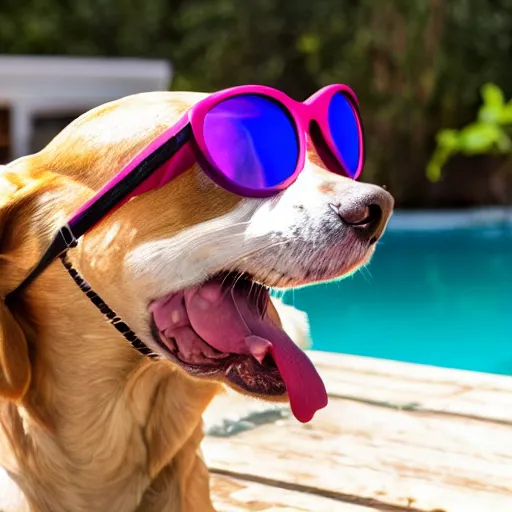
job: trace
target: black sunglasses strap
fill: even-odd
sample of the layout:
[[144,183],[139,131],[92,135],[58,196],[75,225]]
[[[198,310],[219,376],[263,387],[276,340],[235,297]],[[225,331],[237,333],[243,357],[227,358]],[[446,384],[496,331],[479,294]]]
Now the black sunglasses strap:
[[72,228],[76,238],[78,239],[100,221],[117,205],[132,192],[152,174],[179,151],[191,138],[192,134],[192,129],[189,122],[181,130],[149,155],[141,162],[129,173],[115,185],[96,200],[96,202],[81,215],[77,220],[73,222]]
[[4,298],[6,302],[18,294],[30,284],[56,259],[67,252],[67,250],[76,246],[78,239],[104,218],[112,209],[131,193],[146,179],[174,155],[192,138],[192,125],[188,124],[137,165],[133,170],[96,200],[72,225],[66,224],[59,229],[47,249],[38,262],[22,282]]

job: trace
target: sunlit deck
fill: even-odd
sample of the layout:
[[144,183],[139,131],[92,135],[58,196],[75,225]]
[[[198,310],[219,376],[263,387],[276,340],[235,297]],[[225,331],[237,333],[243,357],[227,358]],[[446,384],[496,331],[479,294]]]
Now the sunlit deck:
[[288,415],[285,407],[271,406],[230,393],[217,398],[205,416],[208,434],[203,445],[204,453],[212,474],[212,490],[218,512],[252,511],[363,512],[375,511],[400,512],[512,512],[512,378],[312,351],[310,355],[327,385],[331,403],[309,424],[302,425]]

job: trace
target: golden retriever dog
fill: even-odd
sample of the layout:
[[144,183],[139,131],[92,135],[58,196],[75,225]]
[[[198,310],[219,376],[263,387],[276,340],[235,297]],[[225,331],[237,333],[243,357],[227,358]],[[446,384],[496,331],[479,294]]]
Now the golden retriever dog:
[[[208,471],[201,457],[202,414],[224,384],[244,394],[275,401],[287,400],[304,410],[310,407],[306,380],[313,372],[298,353],[298,366],[289,365],[286,376],[280,374],[273,360],[256,350],[234,354],[223,353],[194,338],[166,339],[166,327],[183,319],[184,310],[171,308],[174,292],[195,287],[196,314],[204,306],[210,322],[218,321],[207,310],[221,279],[237,289],[237,300],[252,301],[249,289],[256,288],[259,299],[266,302],[263,320],[287,344],[283,324],[299,342],[306,326],[297,324],[290,309],[270,301],[266,287],[289,288],[336,279],[368,262],[393,210],[393,199],[385,190],[328,172],[311,145],[303,172],[287,190],[265,200],[237,197],[210,181],[196,163],[169,184],[135,197],[97,224],[68,254],[68,261],[100,296],[160,358],[145,357],[127,343],[83,293],[59,261],[54,262],[13,301],[0,300],[0,476],[0,509],[4,512],[39,511],[64,512],[206,512],[214,510],[210,496]],[[65,220],[140,151],[205,95],[197,93],[158,92],[135,95],[96,108],[75,120],[42,151],[0,167],[0,297],[5,297],[22,282]],[[302,350],[288,346],[276,358]],[[201,372],[190,361],[204,361]],[[285,315],[281,324],[277,310]]]

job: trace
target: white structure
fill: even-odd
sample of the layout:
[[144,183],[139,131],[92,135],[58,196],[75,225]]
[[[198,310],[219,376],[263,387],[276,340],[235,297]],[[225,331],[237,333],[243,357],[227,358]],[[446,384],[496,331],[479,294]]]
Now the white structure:
[[8,158],[13,159],[39,149],[34,147],[34,119],[73,118],[94,107],[127,95],[156,90],[168,90],[172,77],[172,68],[169,62],[156,60],[27,56],[0,56],[0,109],[4,114],[4,123],[0,118],[0,144],[8,148]]

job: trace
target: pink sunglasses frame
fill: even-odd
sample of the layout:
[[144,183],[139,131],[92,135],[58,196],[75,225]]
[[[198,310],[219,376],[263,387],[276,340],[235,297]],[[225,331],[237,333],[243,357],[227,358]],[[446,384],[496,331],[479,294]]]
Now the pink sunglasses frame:
[[[362,172],[365,157],[363,128],[359,110],[359,104],[357,96],[349,86],[341,84],[333,84],[324,87],[303,102],[294,100],[284,93],[272,87],[257,85],[237,86],[213,93],[190,108],[173,126],[166,130],[149,144],[138,154],[111,180],[77,211],[69,221],[71,227],[96,202],[152,154],[190,124],[193,136],[164,164],[119,203],[116,209],[133,197],[154,189],[161,187],[189,168],[195,160],[199,161],[205,173],[216,183],[232,193],[246,197],[262,198],[277,194],[290,186],[297,178],[304,167],[307,150],[306,134],[310,132],[311,123],[316,121],[329,151],[327,152],[313,139],[316,148],[325,164],[334,172],[349,176],[344,161],[335,144],[328,124],[328,109],[333,96],[338,93],[344,94],[353,108],[358,127],[360,152],[357,170],[352,179],[357,179]],[[289,114],[294,124],[299,144],[299,154],[295,171],[289,178],[276,186],[263,189],[250,189],[233,182],[215,165],[206,145],[204,135],[204,121],[207,114],[220,103],[230,98],[248,94],[257,94],[277,101]],[[330,157],[329,152],[335,157]]]
[[[339,163],[346,169],[343,158],[335,144],[329,128],[328,117],[328,109],[333,96],[337,93],[343,93],[349,100],[354,112],[358,127],[360,152],[358,166],[353,179],[357,179],[361,173],[364,161],[364,139],[358,99],[354,92],[350,87],[340,84],[334,84],[322,88],[304,102],[298,102],[279,90],[265,86],[251,85],[235,87],[214,93],[191,108],[188,113],[188,119],[192,127],[195,143],[199,151],[199,159],[205,158],[207,165],[205,171],[215,181],[224,187],[240,195],[251,197],[263,197],[277,193],[290,186],[304,168],[307,149],[306,133],[310,133],[310,127],[312,120],[316,122],[329,149]],[[295,171],[287,180],[273,187],[268,187],[263,191],[246,188],[232,182],[216,167],[205,143],[204,130],[204,121],[206,116],[216,105],[232,97],[246,94],[257,94],[274,100],[284,107],[294,122],[299,144],[299,154]]]

